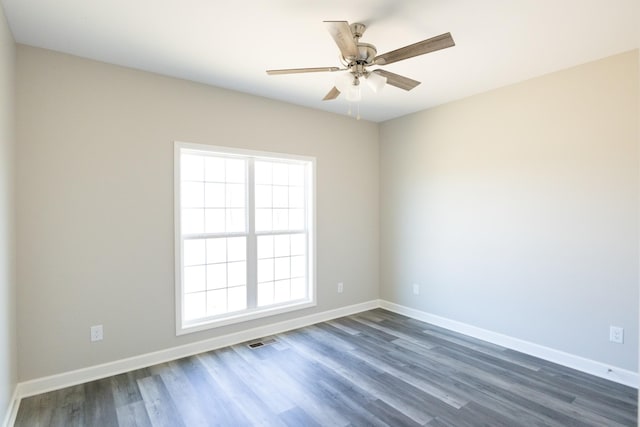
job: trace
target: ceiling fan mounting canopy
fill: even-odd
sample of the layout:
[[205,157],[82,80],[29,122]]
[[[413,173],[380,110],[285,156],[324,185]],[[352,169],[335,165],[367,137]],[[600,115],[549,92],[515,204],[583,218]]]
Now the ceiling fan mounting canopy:
[[366,29],[366,25],[365,24],[357,23],[351,23],[349,27],[354,38],[357,40],[362,37]]
[[[324,72],[347,71],[352,75],[352,86],[358,86],[362,77],[369,78],[373,73],[377,74],[377,80],[383,79],[385,83],[407,91],[417,86],[420,82],[385,70],[379,69],[368,71],[368,67],[376,65],[380,66],[450,47],[455,45],[450,33],[446,33],[379,55],[374,45],[366,43],[359,43],[360,39],[366,30],[366,25],[359,23],[350,24],[345,21],[324,21],[328,31],[334,40],[340,51],[340,58],[344,68],[334,67],[301,68],[291,69],[267,70],[267,74],[272,75],[317,72]],[[329,100],[336,99],[341,93],[340,89],[334,86],[322,100]]]

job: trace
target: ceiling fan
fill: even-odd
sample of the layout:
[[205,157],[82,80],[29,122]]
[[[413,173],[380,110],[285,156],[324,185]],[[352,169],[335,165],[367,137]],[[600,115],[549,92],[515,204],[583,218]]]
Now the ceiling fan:
[[345,21],[324,21],[330,34],[340,50],[340,59],[344,67],[325,67],[267,70],[267,75],[293,74],[300,73],[349,71],[336,79],[336,84],[322,100],[332,100],[337,98],[341,92],[346,92],[347,100],[358,101],[360,96],[359,84],[362,77],[366,80],[375,92],[386,84],[408,91],[420,84],[420,82],[382,69],[368,70],[371,66],[377,65],[381,66],[435,51],[451,47],[455,45],[450,33],[445,33],[398,49],[379,55],[374,45],[359,41],[366,29],[366,25],[359,23],[350,24]]

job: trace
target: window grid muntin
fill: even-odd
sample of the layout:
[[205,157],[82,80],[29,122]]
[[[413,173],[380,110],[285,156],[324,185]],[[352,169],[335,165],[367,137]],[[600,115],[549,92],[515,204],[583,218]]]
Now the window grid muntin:
[[[247,285],[246,265],[247,263],[246,242],[246,236],[235,236],[231,237],[224,237],[200,239],[185,239],[185,242],[194,241],[204,241],[204,264],[195,264],[183,265],[183,286],[182,295],[190,300],[199,295],[203,300],[205,316],[189,318],[187,309],[185,306],[185,319],[192,320],[228,313],[235,311],[246,309],[246,307],[240,307],[236,304],[232,305],[231,297],[228,291],[237,292],[241,287],[246,289]],[[187,291],[188,284],[186,279],[187,273],[187,269],[194,269],[197,268],[203,270],[203,285],[196,290],[192,291]],[[210,261],[209,253],[210,249],[209,242],[213,240],[221,240],[224,239],[225,257],[224,261]],[[245,252],[243,258],[230,257],[229,252],[229,239],[244,239]],[[227,309],[223,312],[216,312],[209,309],[212,305],[210,300],[214,294],[222,294],[225,290],[224,305]],[[224,265],[224,282],[213,283],[210,279],[212,272],[212,267],[219,267]],[[245,266],[243,270],[244,274],[243,278],[238,283],[231,281],[231,277],[230,270],[242,264]],[[233,310],[228,310],[230,306],[237,307]]]
[[[295,162],[280,160],[260,159],[255,161],[255,170],[266,168],[267,164],[272,173],[259,176],[260,180],[256,177],[253,183],[254,190],[256,194],[255,200],[260,199],[260,204],[256,203],[255,214],[256,233],[287,232],[294,230],[304,231],[308,230],[307,193],[308,181],[307,163]],[[302,191],[303,200],[291,207],[291,195],[292,189]],[[285,204],[276,202],[276,190],[286,190],[286,200]],[[286,212],[286,227],[276,226],[276,213],[282,215]],[[300,227],[291,228],[291,218],[294,211],[302,221]],[[270,189],[270,203],[266,205],[264,199],[258,195],[268,188]],[[257,227],[262,216],[269,219],[270,227]],[[298,181],[292,184],[291,171],[299,171]],[[286,170],[286,178],[282,177],[283,170]],[[277,177],[276,171],[281,172]]]
[[[307,226],[306,197],[307,179],[306,164],[267,160],[256,160],[254,167],[257,172],[253,184],[255,195],[255,216],[257,247],[257,269],[256,288],[257,297],[256,306],[265,307],[308,297],[307,277],[308,267],[306,251],[303,255],[305,259],[302,275],[294,275],[292,271],[294,258],[291,252],[291,235],[302,233],[306,235]],[[273,236],[272,243],[272,257],[261,256],[259,239],[266,236]],[[276,255],[276,236],[288,236],[288,248],[287,255],[281,256]],[[291,195],[293,190],[302,191],[303,200],[298,202],[292,208]],[[271,225],[266,228],[262,222],[259,227],[260,215],[264,212],[269,212]],[[286,227],[278,226],[276,219],[276,213],[286,212]],[[291,228],[293,211],[298,212],[302,220],[297,227]],[[303,282],[301,286],[305,292],[294,294],[294,281],[299,282],[301,278]],[[296,181],[292,181],[292,174],[297,170],[299,174]],[[268,278],[264,277],[264,272],[267,268],[270,273]],[[280,271],[284,268],[287,272]]]
[[[181,293],[184,300],[182,304],[183,308],[182,314],[183,320],[190,321],[199,320],[246,309],[246,297],[244,307],[232,303],[231,294],[240,291],[244,288],[246,295],[247,281],[246,266],[247,262],[246,243],[248,236],[246,215],[248,182],[247,178],[248,160],[210,153],[202,152],[196,153],[181,154],[181,172],[180,176],[181,190],[184,183],[198,185],[203,189],[200,199],[200,205],[195,204],[195,209],[201,209],[203,217],[203,225],[202,232],[182,234],[183,254],[184,258],[184,245],[186,241],[197,240],[204,240],[204,252],[205,264],[185,266],[183,257],[183,280]],[[225,262],[215,263],[209,263],[208,251],[209,247],[208,242],[213,239],[224,239],[225,245]],[[236,261],[229,261],[229,241],[233,238],[244,238],[245,253],[244,260]],[[203,285],[198,286],[198,290],[187,292],[187,268],[200,267],[203,271]],[[224,231],[208,232],[207,214],[212,211],[223,211],[222,222]],[[222,185],[223,190],[222,201],[219,206],[212,208],[207,192],[209,185]],[[228,231],[230,214],[231,210],[244,210],[242,230],[234,230]],[[215,286],[210,282],[211,267],[216,265],[224,265],[225,281]],[[230,270],[239,265],[244,264],[244,279],[230,286],[231,278]],[[228,191],[230,186],[242,185],[242,203],[233,204]],[[190,302],[195,304],[195,298],[199,298],[198,305],[205,308],[199,307],[196,312],[201,314],[197,316],[189,316],[191,311],[187,306]],[[185,175],[184,158],[188,159],[192,166],[197,166],[201,171],[192,172],[186,171],[187,179],[183,179]],[[193,209],[193,205],[183,206],[185,198],[181,191],[181,213],[188,209]],[[221,173],[210,164],[217,162],[223,169]],[[235,177],[230,172],[229,164],[236,165]],[[215,298],[215,294],[224,296]],[[217,310],[218,305],[223,308]]]
[[[255,207],[252,206],[253,200],[247,200],[245,213],[246,223],[245,230],[249,231],[245,233],[229,232],[222,232],[192,233],[181,237],[186,238],[201,238],[241,236],[246,236],[250,239],[247,242],[247,250],[251,243],[249,242],[257,240],[258,236],[266,234],[290,234],[303,233],[307,244],[310,245],[309,226],[309,219],[311,214],[309,200],[312,194],[313,189],[310,184],[309,180],[313,173],[312,165],[314,161],[307,159],[284,159],[249,155],[240,157],[248,160],[250,163],[256,160],[266,160],[270,162],[288,165],[294,164],[299,166],[301,173],[304,178],[304,185],[289,187],[299,187],[304,195],[303,228],[275,230],[265,232],[255,232],[254,228],[255,218]],[[302,286],[307,303],[315,304],[315,291],[311,294],[312,284],[311,278],[308,274],[312,262],[311,257],[313,253],[309,245],[305,254],[305,282]],[[196,323],[203,325],[219,317],[225,318],[229,315],[222,315],[203,318],[199,318]],[[254,185],[254,180],[246,182],[245,197],[249,197],[253,190]],[[219,153],[210,153],[188,148],[183,150],[191,151],[195,150],[197,155],[217,157]],[[262,310],[265,307],[259,307],[253,306],[261,309],[259,313],[268,313]],[[183,323],[182,328],[191,328],[191,326]],[[250,257],[247,257],[247,269],[251,261]],[[250,312],[252,308],[248,308],[242,312]],[[247,288],[251,287],[251,283],[248,279]],[[208,180],[205,182],[218,182],[216,181]],[[297,304],[290,307],[293,308],[301,304]],[[236,157],[230,153],[229,157]],[[254,279],[254,286],[258,283]],[[199,326],[197,330],[203,329]],[[254,254],[258,250],[254,249]]]
[[[247,192],[248,184],[247,180],[248,164],[248,159],[221,154],[202,152],[195,153],[189,149],[185,154],[181,153],[180,164],[180,181],[181,189],[180,193],[181,225],[181,232],[186,228],[185,225],[193,222],[184,219],[187,212],[192,219],[201,214],[202,226],[195,232],[187,232],[182,235],[226,233],[231,232],[246,233],[248,229],[247,212],[248,205],[247,200]],[[183,186],[185,184],[198,184],[202,185],[201,206],[183,206],[184,198]],[[223,207],[207,206],[207,184],[224,184]],[[229,205],[229,198],[228,191],[229,185],[243,184],[244,188],[243,206]],[[222,161],[225,180],[217,179],[209,179],[209,174],[214,174],[211,167],[207,168],[207,162],[211,163],[215,161]],[[213,215],[222,213],[224,226],[222,230],[209,228],[209,222],[216,223],[213,219]],[[234,214],[238,215],[242,212],[243,223],[240,228],[230,229],[230,221]],[[241,165],[242,173],[235,172],[236,178],[230,180],[229,164],[235,164],[239,170]],[[183,167],[185,163],[191,163],[191,169]],[[193,172],[194,167],[201,169],[201,173],[197,171]],[[184,177],[185,170],[188,175],[186,180]]]
[[[293,301],[306,298],[308,290],[306,285],[308,277],[308,255],[306,250],[307,242],[307,237],[306,233],[281,233],[273,235],[263,234],[257,236],[257,255],[258,268],[256,284],[258,288],[257,292],[258,296],[257,306],[261,307],[265,307],[287,301]],[[279,282],[280,286],[284,286],[285,282],[289,282],[289,298],[285,300],[276,298],[276,282]],[[284,253],[277,253],[276,246],[276,237],[283,237],[288,236],[287,242],[288,250]],[[293,245],[292,241],[294,236],[302,236],[304,240],[303,251],[293,250]],[[288,274],[279,276],[277,272],[277,262],[288,260]],[[259,240],[266,240],[271,237],[271,248],[270,252],[271,256],[262,256],[260,249],[265,248],[265,244],[261,244]],[[298,260],[303,257],[302,274],[294,274],[293,269],[293,262],[294,258]],[[298,291],[297,298],[292,296],[294,287],[293,281],[299,282],[303,281],[302,286],[297,286],[303,288],[304,291],[301,296]],[[265,279],[260,271],[266,266],[270,266],[271,275]],[[270,297],[267,297],[267,289],[271,287]],[[267,298],[262,304],[260,296]]]

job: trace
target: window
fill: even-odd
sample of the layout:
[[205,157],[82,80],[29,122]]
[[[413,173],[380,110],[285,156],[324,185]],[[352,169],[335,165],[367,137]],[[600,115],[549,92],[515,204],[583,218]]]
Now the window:
[[176,243],[176,303],[177,333],[181,334],[315,305],[314,277],[314,158],[175,142],[175,217]]

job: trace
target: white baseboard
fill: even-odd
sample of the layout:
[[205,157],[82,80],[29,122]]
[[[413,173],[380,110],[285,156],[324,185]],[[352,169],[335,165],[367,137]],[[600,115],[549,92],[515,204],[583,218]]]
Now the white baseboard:
[[381,308],[505,347],[622,384],[638,388],[638,377],[637,373],[515,338],[467,324],[383,300],[374,300],[259,327],[142,355],[19,383],[16,387],[10,408],[5,418],[3,427],[12,427],[16,417],[20,399],[42,393],[99,379],[212,350],[272,335],[377,308]]
[[122,373],[189,356],[287,331],[373,309],[379,307],[378,299],[366,302],[314,314],[290,320],[263,326],[163,350],[120,360],[19,383],[17,389],[18,398],[22,398],[115,375]]
[[2,427],[12,427],[15,423],[19,405],[18,391],[18,387],[16,386],[13,393],[3,422]]
[[632,387],[638,388],[639,382],[638,373],[609,365],[596,361],[509,336],[443,317],[383,300],[380,300],[380,307],[396,313],[400,314],[463,334],[511,349],[599,377]]

